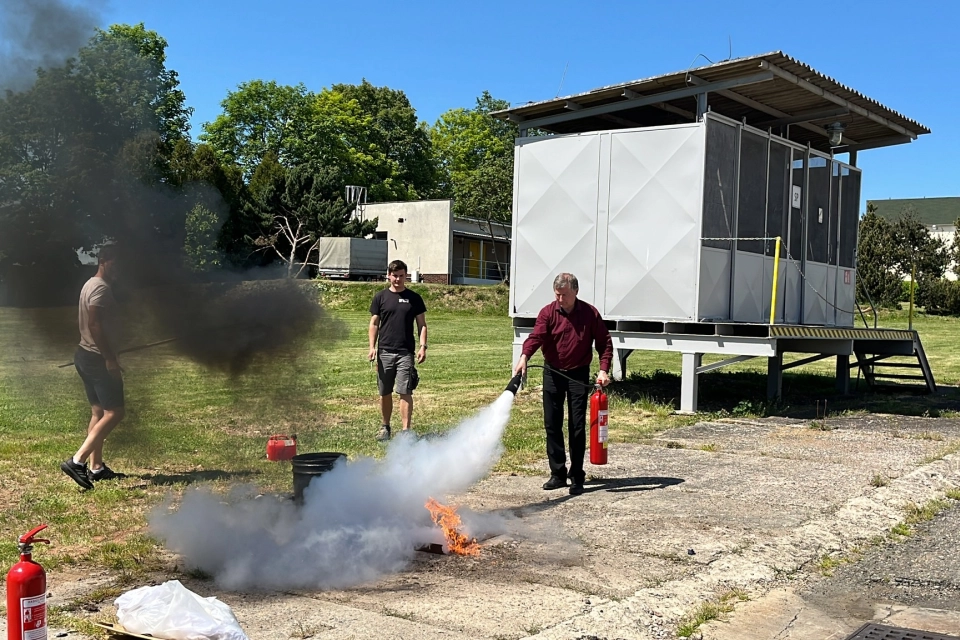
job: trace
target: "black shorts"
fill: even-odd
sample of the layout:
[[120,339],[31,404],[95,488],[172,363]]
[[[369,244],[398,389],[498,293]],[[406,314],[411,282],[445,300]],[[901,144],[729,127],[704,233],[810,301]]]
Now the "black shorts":
[[122,376],[112,374],[107,370],[105,360],[100,354],[78,347],[76,351],[74,360],[76,369],[84,384],[87,397],[91,406],[99,406],[106,410],[115,410],[124,406],[124,392]]

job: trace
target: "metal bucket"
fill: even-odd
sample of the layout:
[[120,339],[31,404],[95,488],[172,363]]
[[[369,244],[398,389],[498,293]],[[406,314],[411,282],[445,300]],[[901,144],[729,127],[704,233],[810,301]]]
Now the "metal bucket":
[[295,455],[292,460],[294,500],[299,503],[303,501],[303,492],[314,478],[318,477],[331,470],[338,461],[346,458],[346,454],[338,452],[319,452]]

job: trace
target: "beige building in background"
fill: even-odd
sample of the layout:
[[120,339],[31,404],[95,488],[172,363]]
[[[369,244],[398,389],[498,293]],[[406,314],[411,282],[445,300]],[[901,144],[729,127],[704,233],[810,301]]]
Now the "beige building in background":
[[377,218],[378,224],[375,237],[388,241],[388,262],[398,259],[405,262],[414,281],[448,284],[496,284],[506,280],[509,272],[511,226],[469,218],[453,217],[451,200],[430,200],[410,202],[370,203],[358,205],[358,215],[366,220]]

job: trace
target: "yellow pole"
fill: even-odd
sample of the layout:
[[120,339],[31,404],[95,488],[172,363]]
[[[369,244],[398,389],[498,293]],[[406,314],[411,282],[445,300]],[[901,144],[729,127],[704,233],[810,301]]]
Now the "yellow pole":
[[912,330],[912,319],[914,307],[915,276],[916,270],[916,265],[914,262],[912,266],[910,289],[909,311],[908,316],[908,326],[909,330]]
[[775,323],[775,319],[777,296],[778,268],[779,268],[780,251],[781,237],[779,236],[775,238],[776,245],[775,250],[772,285],[770,319],[769,322],[771,325]]

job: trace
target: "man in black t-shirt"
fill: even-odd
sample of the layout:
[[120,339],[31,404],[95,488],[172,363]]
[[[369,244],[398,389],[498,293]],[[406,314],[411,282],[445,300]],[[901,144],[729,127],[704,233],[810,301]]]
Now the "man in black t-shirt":
[[377,361],[378,380],[382,425],[376,437],[378,441],[390,440],[391,434],[390,422],[393,410],[393,394],[395,389],[400,398],[400,409],[403,432],[410,429],[413,406],[413,392],[419,380],[414,361],[415,345],[413,327],[416,322],[420,345],[416,355],[416,364],[423,363],[426,358],[427,340],[426,309],[422,296],[406,288],[407,265],[399,260],[394,260],[388,266],[387,276],[390,286],[376,294],[370,306],[371,320],[369,326],[369,361]]

